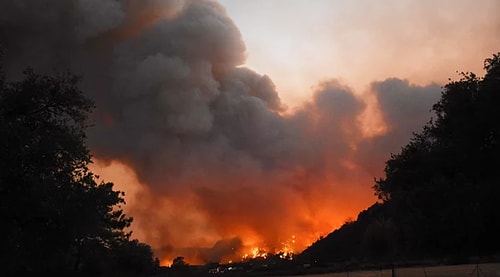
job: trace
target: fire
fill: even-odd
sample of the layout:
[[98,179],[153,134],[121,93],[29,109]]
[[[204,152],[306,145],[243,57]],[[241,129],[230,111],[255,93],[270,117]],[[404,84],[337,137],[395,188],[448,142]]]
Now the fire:
[[295,244],[295,235],[292,235],[291,239],[290,240],[283,243],[282,242],[282,247],[280,251],[278,253],[280,258],[292,260],[294,255],[293,245]]
[[273,252],[268,249],[269,248],[263,247],[252,247],[250,253],[245,253],[242,257],[242,261],[261,258],[266,259],[272,255],[277,255],[279,258],[284,259],[292,260],[294,256],[294,246],[296,239],[295,235],[292,235],[291,238],[281,243],[281,248]]
[[[152,215],[154,211],[158,211],[154,218],[167,215],[164,211],[179,209],[180,205],[171,198],[153,198],[145,185],[141,183],[131,168],[118,161],[107,163],[97,159],[91,168],[99,173],[104,180],[116,180],[117,189],[127,191],[126,198],[127,202],[126,211],[136,218],[136,224],[132,226],[134,238],[150,242],[162,266],[170,266],[174,258],[182,256],[188,264],[204,264],[210,262],[228,263],[230,260],[234,263],[256,259],[262,259],[278,258],[290,260],[297,254],[322,236],[326,235],[344,222],[346,218],[354,216],[349,212],[356,210],[356,201],[341,202],[342,198],[332,198],[336,201],[324,201],[320,203],[333,202],[348,208],[344,211],[323,208],[323,205],[311,206],[309,210],[299,205],[295,206],[293,213],[295,218],[304,220],[304,225],[297,225],[295,219],[283,220],[280,225],[275,228],[267,228],[266,224],[253,228],[245,222],[226,221],[223,216],[215,217],[220,225],[209,225],[204,213],[200,213],[197,208],[186,205],[182,206],[182,212],[190,217],[176,217],[174,213],[169,217],[165,217],[165,222],[171,222],[168,226],[155,228],[169,231],[153,233],[147,229],[153,221],[146,221],[138,215]],[[351,190],[344,189],[348,199],[359,199],[358,190]],[[146,209],[144,213],[140,213],[143,207],[144,199],[148,199],[156,209]],[[312,191],[309,199],[323,199],[326,194]],[[191,221],[184,221],[185,218],[196,221],[198,226],[205,226],[195,230],[189,225]],[[273,222],[259,214],[255,222]],[[236,210],[230,209],[226,205],[221,207],[227,209],[225,214]],[[300,203],[298,199],[287,200],[287,198],[280,198],[295,203]],[[224,240],[220,238],[239,238],[232,243],[231,239]],[[168,246],[168,243],[176,240],[176,245]],[[189,236],[185,235],[189,226]],[[234,198],[238,194],[229,194]],[[195,203],[195,201],[186,201],[186,203]],[[281,193],[274,193],[281,195],[289,195]],[[317,200],[310,203],[319,203]]]
[[266,259],[268,256],[268,250],[267,252],[264,248],[258,247],[254,247],[251,251],[250,255],[249,253],[248,255],[247,253],[242,256],[242,260],[247,260],[251,259],[262,258]]
[[170,267],[172,265],[173,261],[172,259],[168,258],[162,258],[160,261],[160,265],[163,266]]

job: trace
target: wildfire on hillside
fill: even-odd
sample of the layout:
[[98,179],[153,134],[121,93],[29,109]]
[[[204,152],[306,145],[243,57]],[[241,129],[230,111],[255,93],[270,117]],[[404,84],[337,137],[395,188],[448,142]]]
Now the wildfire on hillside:
[[25,60],[40,72],[51,72],[56,69],[71,70],[83,76],[82,87],[98,106],[91,120],[96,123],[88,133],[88,144],[92,151],[94,165],[91,169],[105,180],[114,182],[118,189],[126,192],[126,214],[135,218],[132,227],[134,237],[151,245],[163,265],[170,265],[174,258],[182,256],[189,263],[225,262],[251,258],[264,258],[275,255],[288,259],[334,229],[376,200],[370,188],[375,176],[380,176],[384,160],[429,119],[428,110],[441,91],[438,85],[419,86],[400,79],[373,82],[366,98],[335,79],[327,80],[315,86],[308,100],[294,109],[287,109],[270,77],[245,67],[246,48],[241,34],[222,6],[211,0],[119,1],[77,1],[72,4],[65,0],[54,0],[47,6],[44,1],[3,1],[4,28],[0,35],[6,42],[2,70],[9,74],[19,71]]

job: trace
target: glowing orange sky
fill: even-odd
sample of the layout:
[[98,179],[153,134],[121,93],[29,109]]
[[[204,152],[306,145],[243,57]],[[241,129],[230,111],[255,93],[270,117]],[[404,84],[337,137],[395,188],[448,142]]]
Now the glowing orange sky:
[[[338,180],[332,187],[318,183],[316,190],[309,191],[306,199],[287,190],[264,192],[275,196],[262,198],[267,201],[285,202],[291,215],[283,214],[281,218],[276,218],[276,212],[268,214],[273,218],[268,218],[263,214],[254,218],[242,218],[238,215],[247,216],[253,212],[242,212],[241,209],[251,209],[252,200],[246,201],[246,195],[240,191],[227,191],[234,197],[244,197],[238,206],[225,205],[224,201],[218,215],[207,215],[205,210],[199,207],[196,197],[186,195],[181,199],[164,196],[160,197],[152,195],[148,188],[138,180],[132,169],[117,160],[107,164],[95,158],[91,169],[98,173],[103,180],[112,180],[115,184],[115,188],[126,192],[125,212],[135,218],[132,228],[135,237],[156,247],[170,243],[176,248],[172,251],[155,248],[164,265],[169,265],[176,256],[185,256],[190,263],[205,263],[200,258],[198,249],[189,251],[190,247],[212,247],[216,241],[229,237],[240,237],[243,243],[242,247],[234,256],[226,256],[223,262],[231,260],[237,261],[257,247],[265,251],[278,252],[286,246],[297,254],[320,237],[326,235],[346,221],[355,218],[357,213],[375,200],[372,193],[362,186],[344,184],[335,176],[328,177]],[[360,181],[365,181],[369,176],[359,176]],[[273,240],[279,241],[278,245],[268,245]],[[223,201],[229,196],[221,196],[220,200],[214,199],[216,201]],[[266,226],[269,220],[279,222]],[[280,228],[272,231],[277,224]],[[263,205],[258,201],[255,205]]]
[[[323,174],[316,176],[309,170],[298,168],[281,176],[262,177],[260,172],[249,171],[232,176],[215,173],[210,177],[194,174],[188,182],[190,187],[196,187],[197,182],[205,184],[196,191],[177,191],[173,194],[157,195],[146,185],[141,183],[131,168],[118,160],[106,163],[96,158],[92,169],[105,180],[113,181],[119,189],[126,192],[126,212],[136,218],[132,228],[136,237],[151,244],[166,266],[175,256],[184,255],[189,262],[199,263],[204,261],[192,247],[213,247],[215,242],[236,237],[241,238],[242,248],[225,260],[236,259],[258,246],[270,251],[277,251],[285,244],[298,252],[323,235],[327,234],[347,220],[352,219],[376,200],[370,188],[374,177],[381,177],[384,158],[367,157],[373,163],[368,170],[359,166],[356,155],[358,144],[366,138],[374,138],[387,132],[394,127],[385,122],[374,96],[369,89],[370,83],[392,77],[411,80],[413,84],[445,83],[448,77],[454,77],[456,69],[480,72],[482,59],[494,52],[500,43],[500,20],[496,15],[498,4],[494,1],[435,1],[422,4],[422,1],[385,1],[384,5],[363,1],[236,0],[221,0],[229,15],[240,29],[247,48],[246,66],[260,73],[269,75],[285,104],[291,107],[283,116],[293,116],[297,108],[313,115],[317,106],[309,102],[314,91],[336,87],[351,91],[366,105],[363,113],[353,112],[356,117],[337,122],[341,129],[332,131],[320,128],[326,135],[318,135],[327,139],[330,131],[333,138],[339,131],[350,140],[350,151],[339,153],[334,143],[326,142]],[[125,26],[128,35],[135,35],[143,28],[159,19],[158,12],[152,12],[153,18],[140,13],[130,27]],[[291,183],[298,191],[276,185],[271,188],[244,192],[245,188],[259,186],[263,179],[270,183]],[[269,205],[274,211],[269,216],[261,206],[276,200],[280,205]],[[317,126],[329,126],[328,119],[317,118]],[[229,203],[216,203],[231,198],[239,199]],[[235,190],[229,184],[237,181],[240,186]],[[211,191],[209,186],[220,186],[221,190]],[[318,137],[312,133],[305,136]],[[338,156],[345,156],[340,162]],[[336,171],[327,168],[341,168]]]

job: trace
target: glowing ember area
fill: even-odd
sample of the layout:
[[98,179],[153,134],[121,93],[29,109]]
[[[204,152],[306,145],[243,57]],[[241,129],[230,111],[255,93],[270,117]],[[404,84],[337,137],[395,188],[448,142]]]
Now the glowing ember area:
[[[249,253],[246,253],[242,256],[241,261],[246,261],[254,259],[267,259],[271,255],[277,255],[279,258],[284,259],[292,260],[295,254],[293,248],[294,243],[295,245],[295,236],[292,236],[290,240],[283,242],[281,248],[273,251],[269,249],[262,247],[253,247]],[[234,261],[229,259],[228,263],[232,263]]]
[[259,258],[267,258],[268,254],[269,253],[262,248],[256,247],[252,250],[251,254],[244,254],[242,258],[242,260],[245,260]]
[[277,254],[279,254],[279,257],[283,259],[293,259],[294,253],[293,246],[295,243],[295,237],[293,234],[291,240],[284,243],[283,242],[283,247],[281,248]]

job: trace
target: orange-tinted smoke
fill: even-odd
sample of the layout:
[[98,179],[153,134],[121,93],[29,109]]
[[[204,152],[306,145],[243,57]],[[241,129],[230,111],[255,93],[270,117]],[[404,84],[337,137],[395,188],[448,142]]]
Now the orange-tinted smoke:
[[[255,185],[266,186],[265,184],[253,184],[256,180],[252,180],[245,186],[233,189],[220,185],[221,180],[228,177],[221,173],[214,173],[213,180],[204,180],[203,184],[207,187],[217,187],[209,192],[205,191],[201,187],[199,192],[185,191],[175,195],[156,195],[150,192],[147,186],[140,184],[129,167],[117,162],[106,165],[98,161],[94,169],[104,180],[113,180],[119,189],[126,191],[126,212],[135,218],[132,228],[134,236],[152,245],[165,266],[178,256],[184,256],[189,263],[201,264],[213,261],[222,262],[239,261],[249,254],[256,248],[262,249],[266,252],[277,253],[283,250],[285,245],[297,254],[313,242],[332,231],[350,218],[354,218],[358,212],[374,201],[372,194],[366,187],[357,185],[358,180],[352,180],[352,184],[341,183],[334,184],[335,180],[330,180],[331,184],[326,180],[315,180],[314,176],[305,177],[303,172],[289,172],[293,177],[301,188],[287,188],[286,179],[262,178],[261,182],[284,182],[280,185],[268,184],[268,189],[255,189]],[[237,237],[241,242],[234,250],[225,252],[220,256],[213,256],[208,250],[221,240],[230,240]],[[229,183],[244,180],[249,176],[242,176],[237,179],[223,181]]]
[[[316,144],[321,150],[303,158],[312,160],[311,167],[288,168],[269,174],[250,164],[234,172],[214,171],[207,175],[193,176],[182,185],[177,184],[178,189],[165,194],[150,191],[148,186],[139,183],[132,169],[117,161],[108,166],[98,162],[96,170],[104,178],[132,185],[121,188],[127,193],[128,211],[135,219],[133,226],[137,237],[153,245],[163,264],[168,265],[176,256],[184,256],[189,263],[201,264],[213,261],[220,262],[238,261],[247,255],[252,256],[255,249],[260,249],[264,252],[277,253],[285,249],[298,253],[322,236],[326,235],[375,201],[373,194],[370,189],[372,176],[352,159],[356,154],[356,145],[365,138],[361,128],[367,124],[358,124],[360,116],[367,108],[345,88],[337,100],[352,101],[356,108],[343,111],[348,115],[338,114],[320,101],[335,101],[321,96],[335,93],[340,85],[333,82],[321,85],[314,99],[305,104],[301,110],[288,116],[292,122],[294,116],[309,118],[301,128],[306,143]],[[234,243],[235,237],[239,242],[218,253],[214,253],[217,244]],[[132,175],[130,180],[115,179],[119,176]],[[383,161],[372,161],[380,167]]]
[[[284,117],[299,127],[304,139],[307,155],[302,156],[304,166],[274,171],[269,174],[250,163],[237,170],[226,171],[222,168],[205,174],[194,174],[182,184],[176,184],[177,189],[164,194],[153,191],[135,179],[127,183],[133,185],[122,189],[129,192],[127,211],[137,219],[133,224],[137,237],[153,245],[163,264],[168,265],[176,256],[184,256],[189,263],[201,264],[213,261],[220,262],[238,261],[253,254],[256,248],[263,252],[277,253],[286,248],[298,253],[322,236],[326,235],[348,220],[355,219],[358,213],[376,201],[371,188],[374,176],[380,178],[385,160],[411,136],[411,129],[416,130],[425,123],[432,100],[418,105],[412,104],[416,98],[437,97],[437,87],[417,87],[396,78],[373,84],[372,99],[366,102],[356,96],[347,88],[334,81],[320,85],[312,98],[300,109]],[[126,174],[119,172],[121,176],[133,173],[133,169],[125,167],[119,162],[108,167],[98,164],[97,172],[111,172],[109,176],[101,173],[104,178],[114,180],[118,174],[112,168],[126,168]],[[369,126],[374,120],[361,121],[368,112],[376,110],[376,126]],[[382,127],[386,131],[366,136],[366,129]],[[390,93],[401,93],[396,105],[390,102],[398,98]],[[415,119],[415,109],[422,115],[420,120]],[[381,103],[373,107],[373,98]]]
[[118,42],[125,39],[132,38],[140,34],[145,29],[163,20],[173,20],[181,14],[185,4],[184,0],[165,2],[167,4],[155,6],[153,5],[144,7],[140,2],[134,1],[128,1],[125,5],[126,16],[122,24],[115,28],[101,34],[97,38],[91,39],[91,43],[95,44],[95,43],[108,45],[114,42]]
[[[132,228],[136,237],[151,245],[164,264],[178,256],[185,256],[189,263],[221,262],[236,261],[244,256],[290,249],[298,253],[321,236],[326,235],[375,201],[371,188],[373,177],[379,176],[384,161],[390,152],[398,149],[415,129],[414,115],[426,113],[430,107],[415,110],[424,88],[413,86],[401,80],[392,79],[374,84],[372,89],[381,110],[374,109],[373,102],[356,96],[350,88],[333,80],[318,85],[310,99],[294,111],[285,112],[277,92],[270,78],[239,66],[243,60],[245,48],[238,30],[218,5],[208,0],[184,1],[136,1],[125,7],[112,0],[94,2],[106,13],[100,14],[93,10],[78,10],[79,5],[68,5],[66,0],[53,0],[48,15],[39,17],[41,11],[37,6],[10,5],[14,12],[5,15],[10,25],[0,35],[8,33],[9,43],[6,71],[23,60],[28,60],[43,68],[66,66],[84,76],[82,87],[96,101],[95,126],[89,130],[89,144],[97,161],[93,170],[107,181],[112,181],[127,193],[126,213],[136,218]],[[187,3],[181,9],[157,13],[155,9],[161,3]],[[105,49],[83,45],[82,38],[91,44],[96,37],[105,39]],[[104,25],[95,27],[94,21],[81,20],[93,15]],[[108,23],[109,16],[123,13],[125,18],[118,16]],[[380,112],[380,116],[370,116],[370,109]],[[29,24],[18,23],[19,18],[29,19]],[[31,50],[27,55],[23,50],[16,43]],[[38,40],[34,40],[29,34],[39,34]],[[60,13],[68,16],[51,20]],[[363,118],[375,119],[376,125]],[[382,122],[388,122],[386,133]],[[2,2],[1,6],[9,6],[10,2]]]

